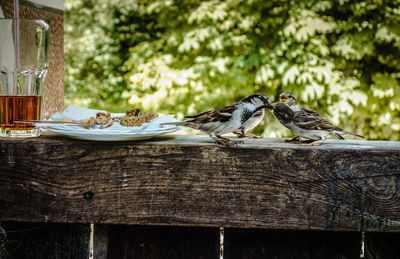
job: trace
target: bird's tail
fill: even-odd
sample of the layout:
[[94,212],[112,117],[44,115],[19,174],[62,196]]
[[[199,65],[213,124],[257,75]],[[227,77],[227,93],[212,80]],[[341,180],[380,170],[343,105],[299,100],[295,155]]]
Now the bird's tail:
[[356,136],[360,138],[365,138],[365,137],[356,133],[355,133],[348,131],[342,130],[342,132],[337,132],[337,135],[342,134],[344,134]]
[[339,133],[335,133],[335,136],[339,139],[343,140],[344,139]]

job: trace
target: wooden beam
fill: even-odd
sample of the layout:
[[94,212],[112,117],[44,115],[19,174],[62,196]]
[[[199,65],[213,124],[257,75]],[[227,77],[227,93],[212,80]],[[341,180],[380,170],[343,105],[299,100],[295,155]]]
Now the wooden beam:
[[98,259],[107,259],[108,243],[109,230],[110,226],[108,225],[99,224],[95,224],[93,227],[93,258]]
[[320,146],[312,147],[285,143],[283,139],[267,139],[247,140],[236,147],[223,147],[215,144],[206,136],[184,136],[160,138],[152,141],[98,142],[73,140],[60,136],[45,136],[34,139],[1,139],[0,147],[0,220],[34,221],[41,222],[48,221],[78,223],[94,223],[229,227],[358,231],[400,231],[400,143],[385,141],[350,141],[330,140]]

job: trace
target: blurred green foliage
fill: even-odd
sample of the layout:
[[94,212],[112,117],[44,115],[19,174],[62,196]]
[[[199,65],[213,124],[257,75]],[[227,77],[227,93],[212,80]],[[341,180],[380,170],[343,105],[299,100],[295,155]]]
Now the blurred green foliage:
[[[230,104],[251,93],[262,93],[276,101],[280,92],[293,92],[301,104],[317,110],[338,126],[363,134],[369,139],[383,139],[400,140],[400,0],[380,0],[358,1],[340,0],[314,1],[210,0],[179,1],[167,0],[142,1],[120,0],[65,0],[65,79],[66,103],[121,112],[133,106],[166,114],[188,115]],[[292,136],[268,112],[263,124],[256,128],[257,133],[261,132],[266,136]]]

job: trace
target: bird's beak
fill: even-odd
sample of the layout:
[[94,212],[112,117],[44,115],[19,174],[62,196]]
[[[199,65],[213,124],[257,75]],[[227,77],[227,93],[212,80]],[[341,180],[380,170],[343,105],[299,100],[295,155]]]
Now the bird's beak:
[[282,102],[286,102],[288,99],[289,98],[285,95],[281,95],[283,96],[280,96],[280,101]]
[[271,104],[267,104],[266,108],[270,110],[270,111],[273,110],[273,105]]

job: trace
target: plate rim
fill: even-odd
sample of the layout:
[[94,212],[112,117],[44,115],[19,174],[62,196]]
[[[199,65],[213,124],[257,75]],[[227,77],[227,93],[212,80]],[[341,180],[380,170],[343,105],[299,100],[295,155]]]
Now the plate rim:
[[176,127],[165,128],[167,129],[162,128],[158,128],[158,130],[146,130],[138,132],[122,132],[110,131],[106,132],[96,131],[95,134],[92,130],[88,130],[84,132],[68,131],[57,129],[52,128],[42,127],[44,130],[52,132],[76,139],[98,141],[113,141],[136,140],[140,140],[149,139],[157,136],[174,132],[181,130],[183,128],[180,126],[174,126]]

